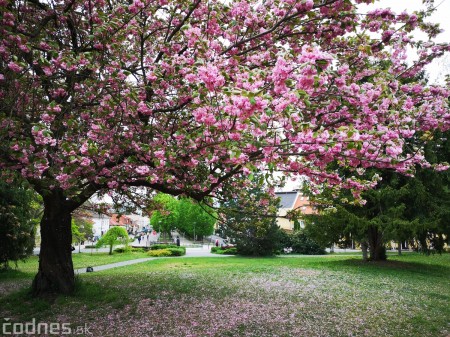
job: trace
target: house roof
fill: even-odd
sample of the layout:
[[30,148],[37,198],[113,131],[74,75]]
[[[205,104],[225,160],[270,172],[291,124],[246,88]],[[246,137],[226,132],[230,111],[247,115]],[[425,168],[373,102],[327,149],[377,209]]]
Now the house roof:
[[293,192],[275,192],[276,196],[280,198],[280,208],[293,208],[297,197],[297,192],[295,191],[291,191]]
[[117,226],[126,226],[127,224],[131,224],[133,223],[131,219],[128,217],[124,215],[113,214],[110,219],[110,225]]

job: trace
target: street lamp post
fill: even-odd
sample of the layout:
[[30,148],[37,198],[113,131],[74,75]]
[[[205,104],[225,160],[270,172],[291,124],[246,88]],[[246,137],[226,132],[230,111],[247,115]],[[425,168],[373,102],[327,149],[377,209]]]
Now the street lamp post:
[[158,242],[160,241],[161,233],[161,220],[159,220],[158,223]]

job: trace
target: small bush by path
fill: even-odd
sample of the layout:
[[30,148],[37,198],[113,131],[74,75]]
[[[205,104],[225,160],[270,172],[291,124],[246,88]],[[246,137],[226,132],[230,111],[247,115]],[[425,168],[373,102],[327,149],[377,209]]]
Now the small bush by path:
[[173,246],[165,245],[158,245],[162,246],[157,249],[152,248],[152,249],[147,252],[147,256],[158,257],[179,256],[184,256],[186,253],[186,248],[184,247]]
[[212,247],[211,249],[211,253],[217,254],[230,255],[236,255],[237,253],[237,248],[233,247],[226,248],[218,247]]

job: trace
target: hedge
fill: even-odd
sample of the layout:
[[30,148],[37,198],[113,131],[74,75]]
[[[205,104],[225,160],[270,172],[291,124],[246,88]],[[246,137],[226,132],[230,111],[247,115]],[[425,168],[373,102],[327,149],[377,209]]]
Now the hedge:
[[168,249],[154,249],[156,250],[151,250],[146,253],[150,256],[155,257],[163,257],[172,256],[172,252]]
[[211,249],[211,253],[219,254],[232,255],[236,255],[237,253],[237,249],[236,247],[232,247],[224,249],[220,247],[212,247]]
[[155,249],[149,250],[147,254],[150,256],[156,257],[173,256],[182,256],[186,254],[186,249],[183,247],[178,247],[174,246],[176,247],[172,247],[160,249]]

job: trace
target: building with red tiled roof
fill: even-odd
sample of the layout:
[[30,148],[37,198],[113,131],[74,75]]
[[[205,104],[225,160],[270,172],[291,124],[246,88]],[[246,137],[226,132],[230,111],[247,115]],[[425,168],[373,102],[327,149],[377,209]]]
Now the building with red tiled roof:
[[109,220],[109,225],[112,226],[123,226],[128,231],[133,231],[134,229],[138,230],[138,224],[137,224],[129,217],[125,215],[113,214],[112,214]]

